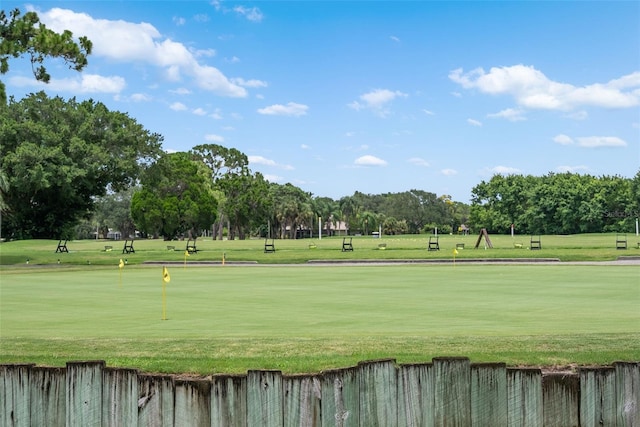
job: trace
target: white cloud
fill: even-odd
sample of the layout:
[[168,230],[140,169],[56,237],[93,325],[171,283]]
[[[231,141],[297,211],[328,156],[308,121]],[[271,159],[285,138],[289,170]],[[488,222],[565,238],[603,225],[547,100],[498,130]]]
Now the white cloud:
[[219,135],[213,134],[209,134],[205,135],[205,141],[216,142],[224,142],[224,137]]
[[518,169],[513,167],[503,166],[496,166],[494,167],[489,169],[490,172],[494,174],[507,175],[519,174],[522,172]]
[[182,103],[178,102],[174,102],[168,107],[171,109],[175,111],[183,111],[187,110],[187,107]]
[[562,134],[557,134],[553,139],[553,141],[559,144],[564,145],[570,145],[574,143],[573,139],[570,137],[566,135]]
[[11,85],[18,87],[28,87],[32,86],[45,88],[46,87],[56,91],[66,91],[76,93],[111,93],[118,94],[127,86],[123,77],[113,76],[106,77],[95,74],[81,73],[76,77],[72,78],[58,79],[52,78],[48,84],[36,80],[32,77],[25,77],[17,76],[9,79]]
[[266,87],[269,85],[265,82],[260,80],[253,79],[247,80],[240,78],[232,78],[231,81],[236,84],[240,86],[246,87],[257,88],[262,87]]
[[192,93],[189,89],[185,88],[179,88],[177,89],[168,91],[171,93],[179,95],[187,95]]
[[486,117],[495,118],[503,118],[513,122],[527,120],[523,115],[524,111],[520,109],[515,109],[509,108],[496,113],[490,114]]
[[301,144],[301,149],[306,150],[308,150],[312,148],[309,145],[305,144]]
[[380,117],[387,117],[390,113],[388,106],[395,98],[405,98],[409,96],[407,94],[399,91],[393,91],[386,89],[376,89],[372,91],[361,95],[360,94],[359,101],[354,101],[348,104],[349,107],[357,111],[364,109],[368,109],[372,111]]
[[577,137],[576,140],[578,146],[589,148],[608,147],[623,147],[628,146],[626,142],[620,138],[616,137],[596,136],[592,136],[588,137]]
[[146,102],[151,101],[152,98],[149,96],[145,94],[141,93],[135,93],[130,96],[130,100],[134,101],[135,102]]
[[586,166],[582,165],[576,166],[571,166],[565,165],[563,166],[558,166],[556,169],[557,172],[562,173],[570,172],[571,173],[576,173],[582,171],[586,171],[590,169]]
[[365,155],[355,159],[354,164],[360,166],[384,166],[388,165],[386,161],[377,157],[370,155]]
[[426,109],[422,109],[422,113],[423,112],[427,115],[432,116],[430,115],[434,115],[435,114],[431,111]]
[[[57,32],[69,30],[76,36],[87,36],[93,43],[92,55],[116,61],[131,63],[146,63],[160,68],[170,80],[180,80],[183,75],[190,77],[195,85],[202,89],[210,91],[220,96],[237,97],[247,97],[247,90],[232,82],[216,68],[198,62],[197,57],[183,44],[164,37],[153,25],[144,22],[136,23],[119,20],[96,19],[85,13],[77,13],[67,9],[53,8],[46,12],[38,12],[39,17],[46,26]],[[207,51],[198,51],[199,54]]]
[[298,116],[307,115],[308,106],[292,102],[289,102],[287,105],[276,104],[263,108],[257,110],[259,114],[270,115]]
[[274,183],[281,182],[285,179],[281,176],[276,175],[272,174],[263,174],[263,176],[266,181]]
[[193,110],[192,113],[199,116],[203,116],[207,114],[205,110],[201,108],[197,108]]
[[177,26],[181,26],[185,24],[186,23],[186,19],[182,17],[173,16],[172,20]]
[[419,166],[427,167],[430,166],[428,162],[425,160],[419,157],[415,157],[408,159],[408,162],[413,164]]
[[473,119],[467,119],[467,123],[473,126],[480,127],[482,126],[482,123],[480,121]]
[[274,167],[287,170],[293,170],[294,168],[293,166],[284,164],[280,164],[271,159],[266,158],[262,156],[248,156],[249,164],[256,164],[265,166]]
[[258,7],[253,7],[249,8],[244,6],[237,6],[233,8],[234,12],[245,17],[250,21],[255,22],[261,22],[264,16]]
[[390,39],[395,42],[399,43],[400,41],[400,39],[396,36],[392,36],[394,35],[390,36]]
[[551,80],[540,71],[531,66],[519,65],[505,67],[492,67],[487,74],[481,67],[466,73],[460,68],[450,72],[449,78],[466,89],[477,89],[481,92],[493,95],[512,95],[518,104],[524,108],[569,111],[584,106],[591,106],[607,108],[628,108],[640,105],[640,72],[636,72],[605,83],[596,83],[580,87]]
[[452,176],[457,175],[458,172],[456,170],[447,168],[441,170],[441,173],[446,176]]
[[626,147],[628,144],[622,139],[617,137],[601,136],[577,137],[575,139],[563,134],[559,134],[553,138],[553,141],[562,145],[575,145],[586,148],[615,147]]

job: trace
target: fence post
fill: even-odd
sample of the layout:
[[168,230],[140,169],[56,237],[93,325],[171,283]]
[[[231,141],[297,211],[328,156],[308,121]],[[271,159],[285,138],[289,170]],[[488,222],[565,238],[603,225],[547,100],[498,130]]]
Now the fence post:
[[103,412],[102,419],[103,425],[113,427],[125,427],[137,425],[138,417],[138,400],[139,396],[137,375],[138,371],[134,369],[114,368],[106,367],[103,372]]
[[246,375],[215,375],[212,380],[211,391],[211,425],[214,427],[220,426],[229,427],[243,427],[247,426],[247,379]]
[[461,427],[467,427],[471,425],[471,406],[470,401],[471,397],[470,386],[470,362],[468,358],[464,357],[455,357],[450,358],[433,358],[434,371],[435,393],[435,411],[434,426]]
[[151,375],[138,375],[138,399],[137,403],[138,411],[138,427],[174,427],[174,394],[175,386],[173,377],[169,376]]
[[211,404],[210,399],[211,385],[209,381],[201,380],[179,380],[174,382],[175,386],[174,393],[175,404],[174,411],[174,423],[175,427],[184,426],[210,427],[211,423],[211,417],[210,412]]
[[543,376],[543,403],[544,411],[543,415],[545,427],[555,427],[576,426],[580,425],[579,414],[579,375],[571,374],[554,373]]
[[359,371],[358,370],[360,389],[360,425],[369,427],[384,426],[392,426],[397,425],[397,370],[395,366],[395,360],[390,359],[386,360],[360,362],[358,365]]
[[471,364],[471,417],[473,426],[506,426],[508,409],[506,363],[486,363],[484,364]]
[[356,427],[360,426],[359,406],[360,392],[358,378],[358,371],[356,367],[324,371],[321,376],[321,407],[322,415],[321,417],[322,427]]
[[36,426],[46,426],[44,425],[58,426],[65,425],[66,415],[66,368],[42,367],[35,367],[31,369],[30,382],[30,387],[31,425]]
[[404,364],[399,367],[398,376],[398,427],[421,426],[429,427],[433,426],[434,416],[434,395],[433,364]]
[[511,427],[543,427],[543,421],[542,373],[540,369],[527,369],[507,368],[508,424]]
[[581,427],[599,427],[603,425],[616,425],[616,390],[615,369],[609,368],[579,368],[580,384],[580,417]]
[[248,425],[252,427],[275,427],[283,425],[283,392],[282,375],[280,371],[263,371],[249,370],[247,380],[247,403],[248,415],[247,417]]
[[100,427],[102,424],[102,401],[104,361],[86,361],[84,362],[68,362],[66,370],[67,374],[66,389],[66,427]]
[[617,399],[618,417],[617,426],[631,427],[640,426],[640,362],[616,362],[613,364],[616,374],[616,383]]
[[15,364],[13,365],[0,365],[0,425],[13,426],[17,427],[22,426],[28,427],[31,425],[30,412],[30,371],[34,364]]
[[283,376],[284,400],[284,421],[283,425],[286,427],[311,426],[319,426],[321,423],[321,405],[320,401],[321,397],[320,382],[318,378],[314,376],[304,375]]

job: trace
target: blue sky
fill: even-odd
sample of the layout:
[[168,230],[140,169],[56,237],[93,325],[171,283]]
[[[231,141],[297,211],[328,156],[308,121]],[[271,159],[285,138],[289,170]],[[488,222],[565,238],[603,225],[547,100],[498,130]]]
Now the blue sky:
[[83,73],[70,72],[56,59],[46,62],[53,79],[45,86],[34,81],[27,58],[12,60],[9,73],[1,77],[9,94],[18,98],[41,89],[52,95],[102,101],[111,109],[126,112],[149,130],[162,134],[166,151],[187,151],[197,144],[213,143],[235,148],[248,155],[251,169],[263,173],[271,182],[291,183],[316,196],[343,197],[357,191],[374,194],[421,189],[468,203],[474,186],[496,173],[543,174],[568,171],[600,175],[634,176],[640,167],[640,2],[542,1],[509,2],[361,1],[45,1],[26,3],[2,0],[2,9],[36,10],[48,27],[90,37],[95,48]]

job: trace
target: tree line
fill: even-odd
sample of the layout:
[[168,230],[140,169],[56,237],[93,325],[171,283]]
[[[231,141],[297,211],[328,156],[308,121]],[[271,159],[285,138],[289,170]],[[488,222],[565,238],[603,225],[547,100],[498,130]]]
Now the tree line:
[[[473,187],[471,205],[454,201],[448,196],[415,189],[403,192],[371,195],[358,192],[341,198],[317,197],[293,185],[267,182],[261,173],[250,171],[247,155],[235,149],[212,144],[194,146],[189,152],[167,153],[162,151],[163,136],[149,131],[125,113],[110,110],[100,102],[49,97],[43,92],[31,94],[20,100],[6,98],[4,85],[0,83],[0,237],[13,239],[36,238],[106,237],[110,228],[127,237],[139,232],[149,236],[171,239],[185,236],[194,237],[206,233],[216,238],[244,239],[251,236],[294,238],[312,235],[318,224],[327,233],[342,231],[351,234],[368,234],[379,231],[386,235],[460,231],[465,224],[473,230],[484,228],[493,233],[507,232],[514,223],[520,233],[553,234],[612,231],[630,231],[640,212],[640,170],[634,178],[551,173],[544,176],[498,175]],[[72,70],[82,71],[93,46],[85,36],[76,42],[70,32],[56,33],[41,24],[35,11],[22,14],[16,8],[9,15],[0,10],[0,75],[9,72],[9,59],[29,55],[36,80],[48,82],[50,77],[43,63],[46,57],[62,58]]]
[[485,228],[492,233],[507,233],[513,223],[517,231],[524,234],[567,234],[601,232],[632,232],[635,228],[635,221],[640,215],[640,169],[632,179],[619,176],[602,176],[598,177],[587,174],[565,173],[550,173],[544,176],[518,175],[495,175],[488,181],[484,181],[472,188],[472,201],[470,209],[470,223],[477,228]]

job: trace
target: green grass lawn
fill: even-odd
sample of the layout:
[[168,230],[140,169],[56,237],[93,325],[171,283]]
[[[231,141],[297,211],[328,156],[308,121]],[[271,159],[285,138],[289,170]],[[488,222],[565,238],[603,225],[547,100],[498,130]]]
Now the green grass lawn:
[[[0,363],[28,362],[57,366],[72,360],[106,360],[109,366],[131,367],[153,372],[242,373],[249,369],[280,369],[287,373],[306,372],[349,366],[363,360],[394,357],[399,363],[426,362],[437,356],[467,356],[476,362],[501,361],[510,365],[609,364],[617,360],[640,360],[640,278],[638,266],[566,265],[519,265],[425,264],[389,266],[215,266],[170,265],[171,282],[166,286],[166,319],[162,320],[162,266],[124,266],[121,281],[116,261],[122,254],[101,253],[113,266],[34,268],[2,268],[0,279]],[[256,256],[270,256],[254,248],[246,246]],[[184,260],[182,252],[174,260]],[[338,257],[344,253],[332,249]]]
[[[198,252],[190,257],[189,261],[221,261],[224,254],[228,262],[247,261],[263,264],[305,263],[311,260],[361,260],[365,259],[396,260],[452,259],[454,247],[459,244],[464,244],[464,250],[458,250],[457,259],[534,258],[552,258],[565,261],[613,260],[622,255],[631,256],[640,256],[638,245],[640,238],[631,233],[627,234],[628,250],[616,250],[616,233],[557,236],[541,236],[542,250],[528,250],[531,236],[490,235],[493,249],[485,249],[485,241],[481,241],[478,249],[474,249],[478,236],[439,235],[440,251],[427,251],[429,235],[386,236],[380,239],[363,236],[353,237],[354,252],[341,252],[342,237],[289,240],[275,240],[276,253],[264,253],[264,239],[230,240],[197,239]],[[70,241],[67,245],[70,253],[55,253],[58,240],[33,240],[6,242],[0,244],[0,268],[12,265],[25,265],[28,259],[30,265],[57,265],[58,261],[63,265],[117,265],[120,258],[126,258],[128,264],[138,264],[148,261],[183,261],[186,241],[164,241],[160,239],[141,239],[134,242],[135,253],[122,255],[123,241],[87,240]],[[378,249],[381,243],[386,244],[386,250]],[[105,252],[105,246],[112,246],[112,250]]]

